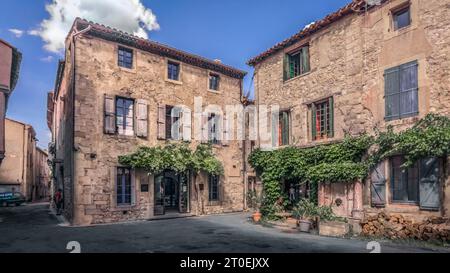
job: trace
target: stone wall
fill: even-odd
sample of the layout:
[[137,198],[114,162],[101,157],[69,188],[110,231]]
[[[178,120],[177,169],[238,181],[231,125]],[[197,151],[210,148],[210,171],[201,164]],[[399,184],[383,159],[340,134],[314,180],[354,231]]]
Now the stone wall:
[[[255,66],[256,105],[278,105],[283,109],[291,109],[291,143],[298,146],[308,146],[342,139],[346,132],[355,135],[365,132],[374,134],[374,128],[384,129],[391,124],[397,132],[411,126],[430,111],[449,116],[450,110],[449,76],[450,72],[450,15],[449,2],[436,0],[428,1],[410,0],[412,24],[405,29],[393,31],[391,19],[391,10],[405,3],[405,0],[392,0],[365,13],[350,15],[295,44],[269,57]],[[419,62],[419,116],[391,121],[385,121],[384,80],[384,70],[414,60]],[[320,141],[311,141],[311,115],[307,105],[313,102],[334,95],[334,120],[335,134],[334,138]],[[284,54],[306,43],[310,45],[310,54],[311,72],[286,81],[283,80],[283,62]],[[442,184],[443,196],[450,195],[450,179],[447,173]],[[448,214],[449,202],[447,197],[444,202],[444,208],[440,213]],[[366,182],[364,192],[366,202],[370,193],[368,180]],[[386,209],[398,209],[398,206],[388,204]],[[260,140],[259,145],[270,144]]]
[[[222,75],[220,92],[208,92],[208,70],[181,63],[181,82],[166,81],[167,59],[161,56],[134,49],[134,69],[121,68],[117,64],[117,56],[118,44],[84,35],[77,40],[76,55],[75,129],[74,131],[76,151],[74,155],[75,166],[74,181],[75,185],[74,194],[75,212],[74,224],[79,225],[111,222],[152,218],[153,214],[153,176],[137,172],[135,178],[137,199],[135,206],[125,209],[117,207],[114,200],[115,182],[115,170],[118,165],[118,156],[132,153],[141,145],[153,146],[166,144],[157,139],[157,126],[158,104],[177,105],[184,104],[194,111],[194,96],[202,96],[204,105],[215,104],[220,106],[240,104],[240,80]],[[149,138],[128,137],[116,135],[107,135],[103,133],[104,99],[105,94],[127,97],[146,100],[149,105]],[[205,206],[203,212],[208,213],[243,210],[242,156],[239,141],[231,141],[228,146],[214,145],[214,151],[225,167],[225,174],[221,180],[223,184],[223,202],[217,206]],[[199,214],[198,202],[191,188],[191,213]],[[139,184],[142,179],[149,179],[149,193],[141,193]],[[202,176],[197,181],[205,185],[202,199],[207,200],[208,196],[206,177]],[[194,148],[199,143],[193,140],[190,145]]]

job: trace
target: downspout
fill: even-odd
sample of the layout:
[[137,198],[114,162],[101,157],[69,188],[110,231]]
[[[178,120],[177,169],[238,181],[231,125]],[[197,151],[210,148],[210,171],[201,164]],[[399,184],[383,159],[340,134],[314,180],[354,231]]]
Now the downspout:
[[[247,171],[246,154],[247,150],[246,149],[247,132],[245,110],[244,113],[244,138],[242,141],[243,145],[242,146],[242,161],[243,179],[244,187],[243,204],[243,208],[245,212],[247,209],[247,194],[248,188],[247,190],[248,185],[247,176]],[[244,108],[246,106],[243,100],[243,79],[241,79],[240,84],[240,98],[241,104],[242,104]]]
[[[75,101],[76,79],[76,38],[81,35],[88,32],[92,28],[89,24],[84,30],[78,31],[75,25],[75,33],[73,33],[71,39],[72,39],[71,43],[72,51],[71,59],[72,65],[72,126],[71,149],[72,154],[71,159],[71,179],[72,185],[71,189],[72,209],[72,223],[75,218],[75,197],[76,199],[75,192],[75,179],[74,175],[75,171],[75,159],[74,152],[76,152],[75,143]],[[63,178],[63,193],[64,191],[64,176]]]

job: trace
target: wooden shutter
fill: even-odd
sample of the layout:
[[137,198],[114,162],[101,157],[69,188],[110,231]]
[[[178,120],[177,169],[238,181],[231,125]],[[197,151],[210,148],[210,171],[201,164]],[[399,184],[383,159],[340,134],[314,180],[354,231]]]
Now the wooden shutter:
[[130,172],[130,176],[131,192],[131,205],[136,205],[137,201],[136,184],[136,172],[135,170],[131,170]]
[[316,124],[316,114],[317,116],[316,110],[316,106],[313,102],[311,105],[311,132],[312,140],[316,140],[317,135]]
[[283,120],[282,127],[282,145],[289,145],[289,129],[290,131],[289,124],[289,112],[286,111],[282,113],[282,122]]
[[272,113],[271,123],[272,129],[272,147],[277,147],[279,143],[279,112],[275,112],[277,113]]
[[223,130],[222,144],[223,146],[227,146],[229,145],[230,137],[229,131],[230,131],[229,121],[228,117],[225,112],[223,115],[223,124],[221,129]]
[[202,120],[201,129],[202,127],[201,143],[208,143],[209,137],[209,125],[208,114],[207,112],[203,112],[202,115]]
[[310,70],[309,46],[306,46],[302,48],[302,57],[301,61],[302,65],[302,74],[305,73],[309,72]]
[[104,100],[104,130],[105,134],[115,134],[116,132],[116,124],[115,105],[115,100],[114,96],[110,96],[106,94],[105,93]]
[[385,166],[385,162],[380,162],[372,172],[371,175],[371,185],[370,189],[371,191],[371,203],[372,207],[384,207],[386,204],[386,187]]
[[385,118],[388,120],[394,119],[399,117],[400,113],[400,67],[396,67],[386,70],[384,75],[385,79]]
[[148,104],[146,100],[139,99],[137,100],[136,101],[136,135],[139,137],[148,137]]
[[334,99],[335,98],[331,97],[329,99],[329,112],[330,110],[329,117],[329,125],[330,131],[328,133],[328,137],[334,137]]
[[183,141],[190,142],[192,138],[192,121],[191,110],[188,108],[184,108],[182,112],[182,135]]
[[166,105],[158,105],[158,118],[157,123],[158,131],[157,138],[160,140],[165,140],[166,138]]
[[171,118],[172,122],[170,130],[171,130],[171,138],[174,140],[181,140],[182,138],[181,129],[182,131],[182,109],[181,109],[178,107],[173,107],[171,113]]
[[440,171],[439,173],[440,165],[440,160],[436,158],[430,158],[421,160],[420,165],[420,177],[419,186],[420,204],[420,208],[424,210],[439,210],[440,206],[440,200],[439,181]]
[[284,54],[283,65],[283,75],[284,81],[288,80],[290,77],[289,78],[290,72],[289,56],[288,54]]

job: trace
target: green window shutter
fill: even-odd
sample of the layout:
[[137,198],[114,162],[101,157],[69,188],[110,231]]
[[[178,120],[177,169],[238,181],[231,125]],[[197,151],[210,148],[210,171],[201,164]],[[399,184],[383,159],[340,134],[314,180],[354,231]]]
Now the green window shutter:
[[289,145],[289,113],[287,112],[283,112],[282,119],[282,144],[285,145]]
[[302,69],[301,73],[303,74],[309,72],[310,70],[309,46],[306,46],[302,48],[302,52],[301,57],[302,55],[301,65],[302,63]]
[[329,117],[329,127],[330,131],[328,133],[328,137],[334,137],[334,99],[335,98],[331,97],[329,99],[329,112],[330,110]]
[[311,115],[312,119],[311,124],[312,140],[315,140],[317,136],[316,125],[316,107],[314,103],[311,106]]
[[283,71],[283,75],[284,81],[288,80],[289,78],[290,72],[290,68],[289,55],[287,54],[284,55]]

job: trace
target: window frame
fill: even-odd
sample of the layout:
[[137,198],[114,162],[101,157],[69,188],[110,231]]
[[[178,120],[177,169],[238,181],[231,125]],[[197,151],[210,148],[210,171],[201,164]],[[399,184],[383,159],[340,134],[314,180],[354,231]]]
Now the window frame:
[[[307,74],[311,71],[310,52],[310,44],[303,44],[295,49],[285,53],[284,58],[284,65],[283,69],[284,77],[283,75],[284,81],[288,81],[293,79]],[[298,65],[298,74],[295,73],[295,66],[292,72],[292,62],[291,58],[297,55]],[[307,63],[303,63],[303,54],[308,54],[307,59]]]
[[[208,178],[208,201],[211,202],[220,202],[220,183],[221,185],[220,176],[218,175],[209,175]],[[214,192],[216,196],[214,197]],[[215,188],[215,191],[212,190]]]
[[[117,207],[129,207],[133,205],[133,200],[134,196],[133,189],[133,181],[132,172],[131,168],[127,167],[117,167],[116,169],[115,186],[115,202]],[[123,192],[119,193],[119,175],[121,175],[121,182],[120,180],[121,187],[126,187],[121,191]],[[126,197],[126,191],[128,186],[129,188],[129,203],[127,202]],[[128,175],[129,186],[125,185],[127,184],[127,179],[126,175]],[[123,170],[122,174],[118,174],[120,170]],[[119,199],[120,198],[123,200],[119,201]],[[127,171],[129,173],[124,173]]]
[[[167,60],[167,65],[166,76],[168,81],[177,82],[181,82],[181,63],[176,61],[170,60],[171,59]],[[174,79],[169,76],[171,76],[171,72],[170,67],[171,65],[179,67],[178,68],[177,75],[177,79]]]
[[[136,112],[135,105],[135,100],[136,99],[119,96],[115,96],[115,110],[114,108],[115,114],[115,131],[117,135],[124,136],[134,136],[136,132],[135,127],[135,121],[136,115],[135,110]],[[132,122],[132,134],[128,135],[125,133],[120,133],[119,130],[119,125],[118,104],[119,100],[123,100],[125,102],[127,101],[132,102],[133,109],[133,113],[131,118]],[[122,120],[123,124],[122,125],[124,132],[126,132],[126,127],[127,129],[126,122],[127,117],[123,112]],[[120,108],[125,109],[125,106]]]
[[[220,91],[221,81],[221,76],[219,74],[210,72],[208,74],[208,90],[214,92],[218,92]],[[216,87],[216,89],[211,87],[215,87],[213,86],[212,85],[212,79],[213,77],[217,78]]]
[[[335,132],[334,123],[334,97],[332,96],[327,98],[316,101],[312,103],[310,108],[311,110],[311,137],[312,141],[317,141],[329,139],[334,137]],[[320,131],[318,129],[317,122],[319,117],[317,115],[320,110],[318,108],[319,104],[321,106],[326,105],[324,112],[325,118],[323,122],[325,126],[323,126],[325,131],[322,130],[322,122],[319,123],[319,127]]]
[[[397,31],[410,27],[412,23],[411,8],[411,6],[409,2],[391,11],[392,17],[392,22],[394,31]],[[398,25],[398,21],[397,19],[405,12],[409,13],[408,14],[408,24],[400,27]]]
[[[134,50],[130,48],[119,45],[118,48],[117,54],[117,58],[118,62],[117,63],[119,67],[132,70],[134,67]],[[122,61],[120,60],[121,54],[121,52],[130,53],[131,55],[132,56],[128,57],[124,54],[122,54],[123,59]]]
[[[416,193],[415,200],[409,198],[409,192],[408,194],[409,186],[409,181],[410,175],[409,171],[413,170],[410,166],[404,171],[408,172],[406,174],[407,179],[403,182],[403,173],[401,166],[405,161],[404,155],[398,155],[390,158],[390,200],[392,204],[401,204],[420,205],[420,179],[421,173],[419,161],[414,164],[414,168],[415,168],[417,172],[416,177],[416,181],[414,181],[416,189],[415,188]],[[406,187],[405,191],[408,196],[408,200],[401,200],[395,199],[395,194],[394,194],[396,182],[395,177],[396,172],[394,170],[394,159],[399,157],[401,164],[398,169],[400,172],[400,178],[402,181],[399,181],[399,183],[403,183]],[[402,195],[405,195],[403,192]]]
[[[287,146],[291,144],[291,131],[290,133],[291,127],[291,110],[282,110],[279,112],[278,119],[278,144],[280,147]],[[283,130],[283,123],[285,120],[283,114],[287,114],[287,126],[285,125],[288,128]],[[287,133],[287,137],[285,138],[283,132]],[[283,143],[286,138],[287,142],[288,143]]]

